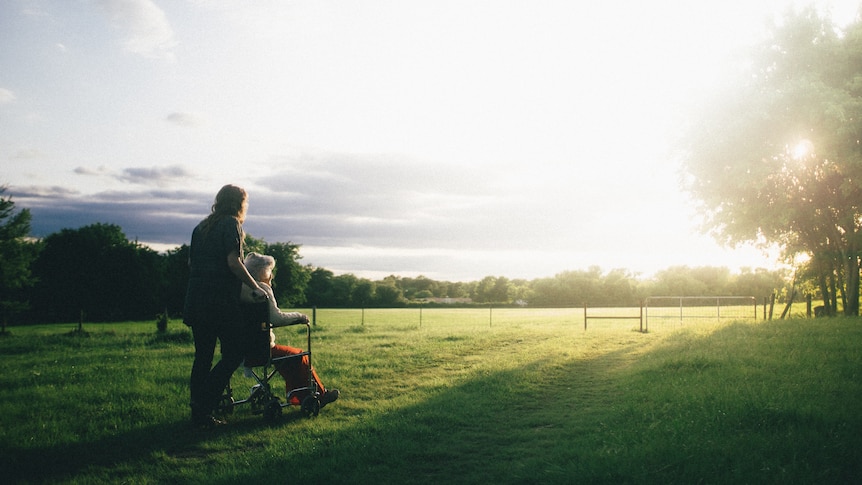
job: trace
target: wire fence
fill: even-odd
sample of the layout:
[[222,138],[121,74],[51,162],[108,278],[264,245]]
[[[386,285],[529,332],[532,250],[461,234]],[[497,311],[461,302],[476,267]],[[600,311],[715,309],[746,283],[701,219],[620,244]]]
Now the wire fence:
[[296,309],[310,315],[315,325],[326,326],[408,328],[478,328],[485,327],[490,328],[517,325],[562,325],[585,331],[594,328],[626,328],[644,332],[683,325],[709,322],[743,320],[753,321],[757,319],[757,303],[754,297],[650,297],[640,307],[595,307],[543,308],[481,307],[461,308],[433,307],[332,309],[326,308]]
[[646,330],[651,326],[692,324],[702,322],[757,320],[757,298],[749,296],[688,297],[680,296],[669,296],[667,297],[650,297],[644,300],[644,323]]

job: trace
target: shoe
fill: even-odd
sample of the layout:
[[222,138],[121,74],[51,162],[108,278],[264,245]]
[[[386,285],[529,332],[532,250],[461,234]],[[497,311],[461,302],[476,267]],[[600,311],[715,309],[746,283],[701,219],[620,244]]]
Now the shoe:
[[322,408],[326,405],[337,400],[340,396],[340,392],[337,388],[332,390],[326,391],[323,395],[320,400],[320,407]]
[[210,414],[206,414],[208,415],[194,416],[192,417],[192,421],[195,427],[202,429],[208,429],[227,424],[226,421],[217,418]]

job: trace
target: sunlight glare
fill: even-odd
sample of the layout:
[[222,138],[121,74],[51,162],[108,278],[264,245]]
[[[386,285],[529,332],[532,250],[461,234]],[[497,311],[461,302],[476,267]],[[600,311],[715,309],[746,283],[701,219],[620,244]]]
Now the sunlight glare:
[[803,160],[811,155],[812,155],[814,147],[812,142],[807,139],[803,139],[796,144],[790,151],[790,154],[793,159],[797,161]]

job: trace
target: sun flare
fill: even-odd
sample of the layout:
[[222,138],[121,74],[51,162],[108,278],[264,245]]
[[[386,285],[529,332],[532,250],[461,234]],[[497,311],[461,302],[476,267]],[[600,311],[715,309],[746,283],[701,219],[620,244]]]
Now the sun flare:
[[808,157],[813,153],[814,147],[812,142],[807,139],[803,139],[793,146],[790,151],[791,157],[795,160],[802,160]]

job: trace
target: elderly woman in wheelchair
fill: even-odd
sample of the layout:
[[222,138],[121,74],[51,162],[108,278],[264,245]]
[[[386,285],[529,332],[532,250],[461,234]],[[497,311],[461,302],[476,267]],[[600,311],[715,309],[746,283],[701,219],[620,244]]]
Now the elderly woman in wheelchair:
[[[273,328],[284,326],[303,324],[310,330],[307,315],[297,312],[284,312],[279,309],[271,285],[276,260],[271,256],[251,252],[246,256],[244,263],[249,273],[269,297],[264,304],[254,298],[249,289],[243,287],[240,301],[247,305],[246,324],[251,330],[246,348],[245,375],[257,379],[249,398],[235,404],[251,402],[260,406],[267,416],[280,415],[281,408],[290,405],[299,405],[307,415],[316,415],[322,407],[338,399],[341,392],[336,389],[327,390],[311,364],[310,333],[308,329],[308,350],[277,343]],[[285,380],[286,403],[282,405],[276,397],[270,395],[268,380],[276,370]],[[255,374],[254,367],[264,366],[261,375]],[[267,370],[268,366],[275,368],[271,372]],[[262,401],[264,393],[267,397]]]

